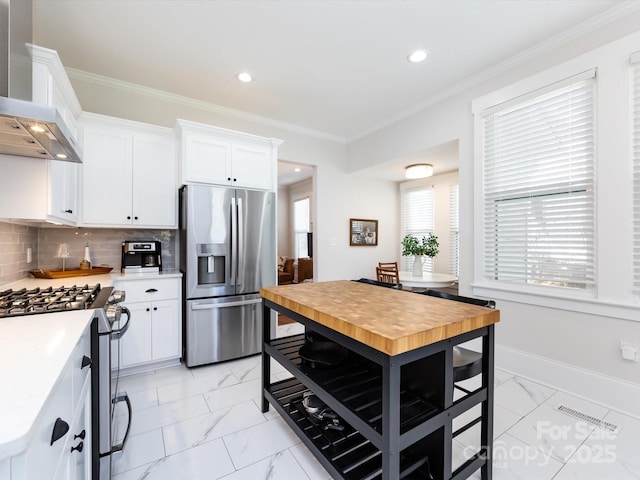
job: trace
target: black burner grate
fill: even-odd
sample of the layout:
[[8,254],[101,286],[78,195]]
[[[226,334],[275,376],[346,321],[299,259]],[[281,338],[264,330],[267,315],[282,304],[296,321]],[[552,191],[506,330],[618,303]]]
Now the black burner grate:
[[68,287],[55,287],[14,290],[10,289],[0,292],[0,317],[9,317],[61,311],[66,310],[77,310],[90,308],[100,290],[100,284],[90,286],[86,284],[79,286],[75,285]]

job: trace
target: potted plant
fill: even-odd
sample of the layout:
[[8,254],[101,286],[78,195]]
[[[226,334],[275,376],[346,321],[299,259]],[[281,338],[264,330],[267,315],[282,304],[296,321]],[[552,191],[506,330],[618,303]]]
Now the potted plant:
[[406,235],[402,240],[402,256],[414,255],[414,262],[412,272],[413,276],[422,276],[422,270],[423,262],[422,257],[425,256],[433,258],[439,253],[439,245],[437,237],[431,233],[427,237],[423,235],[421,240],[412,235]]

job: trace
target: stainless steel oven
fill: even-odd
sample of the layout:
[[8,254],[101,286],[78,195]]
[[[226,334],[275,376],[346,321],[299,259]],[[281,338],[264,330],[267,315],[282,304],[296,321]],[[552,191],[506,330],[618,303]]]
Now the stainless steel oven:
[[[92,328],[92,357],[98,359],[98,371],[92,376],[93,420],[93,449],[92,456],[93,462],[92,475],[94,480],[111,480],[114,455],[123,451],[129,435],[132,417],[132,407],[127,393],[119,390],[119,341],[126,332],[131,322],[131,312],[125,307],[118,304],[126,299],[124,291],[113,291],[111,287],[108,296],[97,303]],[[126,428],[122,436],[119,435],[116,423],[116,413],[120,403],[126,407],[127,421]]]

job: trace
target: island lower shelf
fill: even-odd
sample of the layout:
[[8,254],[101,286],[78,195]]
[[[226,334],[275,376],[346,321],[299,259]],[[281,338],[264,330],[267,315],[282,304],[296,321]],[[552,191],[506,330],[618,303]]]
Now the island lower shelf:
[[[382,479],[382,451],[363,435],[342,419],[340,423],[344,428],[343,432],[325,428],[312,421],[302,406],[303,395],[310,390],[295,378],[292,378],[271,384],[264,394],[283,418],[313,452],[322,456],[333,468],[332,474],[338,474],[342,478],[350,480],[375,480]],[[434,478],[430,470],[429,455],[416,447],[411,451],[401,453],[400,466],[400,478],[408,480],[426,480]],[[443,431],[436,431],[431,434],[437,438],[429,443],[436,445],[441,441]]]
[[[378,447],[382,445],[383,428],[382,424],[383,416],[382,367],[352,352],[338,366],[327,368],[314,368],[305,365],[298,352],[305,342],[305,335],[295,335],[273,340],[265,345],[265,351],[287,369],[312,391],[331,406],[337,413],[349,418],[351,423],[368,436]],[[418,427],[433,429],[433,425],[441,425],[444,420],[436,417],[444,411],[428,399],[403,387],[400,391],[400,434],[403,435]],[[406,446],[405,442],[401,442],[401,447]],[[429,419],[429,424],[424,426]]]

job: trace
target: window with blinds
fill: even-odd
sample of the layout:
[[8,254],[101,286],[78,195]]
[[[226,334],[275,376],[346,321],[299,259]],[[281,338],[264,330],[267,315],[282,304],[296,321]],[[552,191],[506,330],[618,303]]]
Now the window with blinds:
[[631,61],[633,68],[633,133],[632,137],[633,145],[633,247],[633,291],[636,296],[640,296],[640,51],[631,57]]
[[450,246],[450,273],[455,276],[459,277],[459,185],[451,185],[449,192],[449,204]]
[[484,207],[484,275],[491,280],[513,284],[558,287],[591,290],[595,287],[594,164],[594,122],[595,70],[483,111]]
[[[402,203],[404,228],[402,237],[408,234],[416,236],[419,240],[430,233],[434,233],[434,189],[431,186],[412,189],[408,189],[404,191]],[[401,270],[411,271],[413,267],[413,256],[402,257],[402,266]],[[433,259],[426,257],[423,264],[423,272],[433,272]]]

